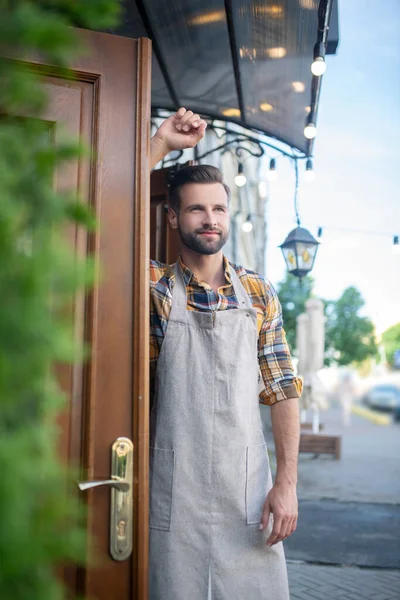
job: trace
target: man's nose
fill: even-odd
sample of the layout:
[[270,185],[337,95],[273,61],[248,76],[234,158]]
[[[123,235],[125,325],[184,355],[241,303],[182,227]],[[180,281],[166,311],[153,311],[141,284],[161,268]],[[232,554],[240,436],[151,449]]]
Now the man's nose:
[[208,211],[205,211],[204,214],[203,219],[203,223],[204,225],[213,226],[216,224],[216,219],[215,215],[212,210]]

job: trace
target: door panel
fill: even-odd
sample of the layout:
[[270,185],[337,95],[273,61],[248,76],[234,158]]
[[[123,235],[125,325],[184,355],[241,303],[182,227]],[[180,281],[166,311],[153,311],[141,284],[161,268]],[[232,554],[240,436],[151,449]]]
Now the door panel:
[[57,70],[39,59],[23,59],[43,76],[43,83],[49,94],[49,105],[44,116],[54,140],[66,130],[95,151],[92,159],[80,159],[57,172],[55,184],[58,189],[78,191],[82,200],[92,205],[98,219],[98,230],[91,235],[74,226],[67,227],[66,236],[78,256],[93,255],[100,270],[100,280],[91,294],[79,294],[70,308],[77,340],[87,342],[91,348],[91,357],[84,365],[56,366],[59,380],[68,398],[68,405],[59,419],[62,433],[59,448],[62,459],[81,472],[82,480],[111,479],[111,448],[117,437],[129,437],[134,443],[134,468],[133,553],[126,561],[114,561],[109,552],[111,488],[101,487],[79,493],[87,506],[88,557],[93,566],[83,570],[72,567],[65,569],[65,577],[72,591],[94,599],[147,600],[148,522],[148,332],[149,312],[148,275],[150,207],[149,194],[150,76],[151,46],[149,40],[136,40],[80,30],[79,34],[87,46],[87,54],[74,62],[74,80],[57,76]]

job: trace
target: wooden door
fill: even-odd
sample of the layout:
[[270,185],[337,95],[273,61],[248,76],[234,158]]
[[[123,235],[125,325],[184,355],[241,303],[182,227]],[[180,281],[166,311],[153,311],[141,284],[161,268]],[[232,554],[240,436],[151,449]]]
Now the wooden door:
[[[181,250],[181,244],[178,232],[170,227],[167,216],[168,208],[168,188],[169,180],[174,174],[176,167],[167,168],[154,170],[151,174],[150,199],[151,206],[150,221],[150,258],[166,264],[171,264],[176,262]],[[195,161],[188,161],[185,166],[193,165]]]
[[174,171],[173,167],[155,170],[151,174],[151,182],[150,193],[151,197],[150,228],[150,258],[166,264],[171,264],[175,262],[180,253],[180,242],[178,232],[170,227],[167,216],[168,210],[168,181]]
[[93,160],[79,160],[57,174],[56,187],[76,190],[95,210],[99,225],[94,235],[72,226],[66,234],[78,255],[93,254],[100,266],[101,280],[89,296],[76,298],[72,310],[77,338],[91,345],[91,359],[85,364],[58,368],[60,382],[69,399],[68,407],[59,419],[61,425],[60,454],[63,460],[80,469],[82,479],[93,480],[110,479],[112,445],[117,438],[126,437],[134,442],[133,476],[133,552],[124,560],[114,560],[109,553],[111,488],[103,486],[79,493],[87,506],[88,557],[93,565],[82,570],[72,566],[65,570],[65,578],[72,592],[91,599],[147,600],[148,526],[148,333],[149,190],[150,80],[151,46],[149,40],[136,40],[81,30],[79,34],[87,45],[86,55],[73,63],[75,80],[59,76],[56,70],[39,59],[23,59],[43,75],[43,84],[48,91],[50,102],[44,118],[49,124],[55,140],[64,127],[70,135],[84,140],[96,152]]

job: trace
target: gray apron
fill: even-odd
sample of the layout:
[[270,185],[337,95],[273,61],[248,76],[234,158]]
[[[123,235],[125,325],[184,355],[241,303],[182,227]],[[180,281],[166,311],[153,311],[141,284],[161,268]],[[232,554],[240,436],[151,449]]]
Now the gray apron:
[[230,268],[233,285],[240,309],[206,312],[187,310],[187,294],[180,267],[175,265],[176,280],[170,317],[157,365],[155,396],[151,416],[150,481],[150,600],[228,600],[289,600],[286,566],[282,543],[269,548],[264,544],[272,529],[271,522],[264,532],[259,531],[263,505],[272,482],[260,415],[258,395],[257,322],[256,312],[234,269]]

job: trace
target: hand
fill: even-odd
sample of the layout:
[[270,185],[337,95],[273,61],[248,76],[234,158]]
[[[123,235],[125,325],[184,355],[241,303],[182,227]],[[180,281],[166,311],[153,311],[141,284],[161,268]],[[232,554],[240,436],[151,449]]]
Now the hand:
[[191,148],[197,145],[204,136],[207,124],[198,114],[193,114],[193,112],[182,107],[173,115],[164,121],[158,129],[152,139],[152,149],[159,155],[164,156],[173,150],[179,150]]
[[296,530],[298,514],[298,505],[296,487],[291,484],[275,484],[268,494],[264,505],[260,528],[262,531],[267,527],[271,512],[273,515],[273,529],[266,543],[269,547],[287,538]]

